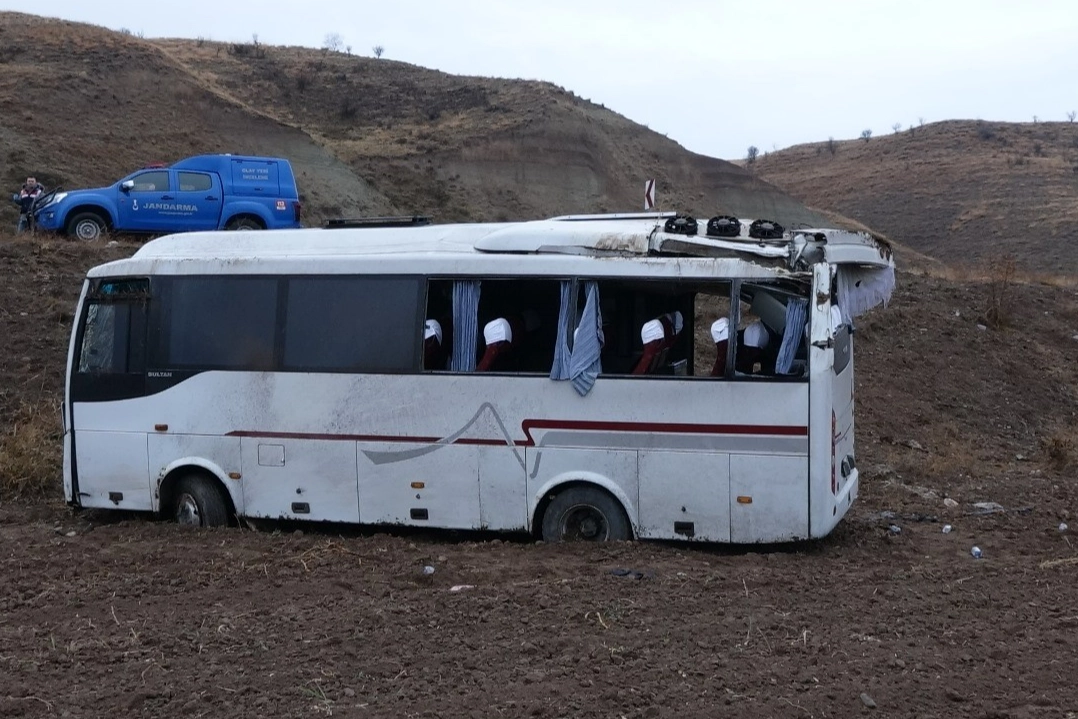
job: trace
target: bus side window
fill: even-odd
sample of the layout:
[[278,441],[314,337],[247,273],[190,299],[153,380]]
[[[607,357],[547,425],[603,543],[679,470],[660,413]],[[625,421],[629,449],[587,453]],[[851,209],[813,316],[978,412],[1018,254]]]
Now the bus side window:
[[695,376],[723,378],[726,369],[716,375],[718,345],[710,330],[717,320],[729,316],[731,283],[710,281],[693,282],[658,280],[598,280],[605,340],[602,357],[602,375],[607,376],[633,376],[644,378]]
[[801,294],[808,289],[792,285],[780,285],[776,283],[747,283],[742,285],[739,303],[739,326],[735,351],[735,369],[737,376],[754,377],[806,377],[807,359],[807,339],[808,299]]
[[[460,371],[495,373],[549,374],[553,362],[559,314],[561,280],[520,278],[515,280],[483,279],[478,282],[479,293],[477,306],[473,300],[474,316],[454,318],[454,287],[461,283],[471,284],[474,280],[437,279],[429,281],[425,312],[426,322],[435,321],[440,325],[442,333],[441,353],[432,350],[429,361],[425,359],[424,370],[431,371],[449,369],[455,352],[466,367]],[[473,347],[458,347],[457,329],[474,323],[476,338]],[[467,367],[467,360],[474,355],[474,369]]]

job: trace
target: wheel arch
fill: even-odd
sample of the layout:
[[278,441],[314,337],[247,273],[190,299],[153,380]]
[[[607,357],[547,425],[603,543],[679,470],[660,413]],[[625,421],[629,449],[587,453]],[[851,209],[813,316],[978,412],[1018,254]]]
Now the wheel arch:
[[174,501],[177,484],[182,477],[195,473],[213,480],[218,486],[226,500],[230,516],[236,517],[242,509],[242,494],[234,481],[229,481],[225,472],[218,466],[204,459],[195,457],[189,457],[176,460],[162,469],[157,478],[152,500],[154,504],[154,511],[160,514]]
[[633,540],[639,537],[636,519],[636,506],[620,486],[607,477],[593,472],[572,472],[556,476],[546,481],[533,497],[534,507],[530,517],[530,533],[541,535],[543,517],[554,496],[568,489],[576,487],[585,487],[598,489],[607,493],[619,504],[627,519]]
[[264,230],[269,228],[269,221],[260,213],[250,208],[235,211],[225,219],[221,226],[223,229],[227,229],[234,223],[241,220],[252,220]]
[[66,234],[69,222],[78,215],[84,213],[89,213],[94,214],[101,218],[105,225],[106,231],[111,232],[115,226],[115,219],[109,209],[104,205],[93,203],[84,203],[73,206],[65,211],[62,222],[60,226]]

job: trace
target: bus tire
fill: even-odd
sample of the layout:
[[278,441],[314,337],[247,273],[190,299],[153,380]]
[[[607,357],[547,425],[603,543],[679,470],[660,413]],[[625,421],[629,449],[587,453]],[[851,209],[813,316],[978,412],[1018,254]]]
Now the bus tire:
[[542,537],[545,542],[578,541],[625,541],[631,539],[631,528],[623,507],[613,496],[599,488],[587,486],[573,486],[557,494],[547,506],[542,519]]
[[176,485],[174,504],[172,508],[172,515],[179,525],[196,527],[213,527],[226,526],[228,522],[228,505],[216,481],[201,475],[193,474],[182,477]]
[[262,230],[266,227],[257,219],[250,216],[241,215],[237,217],[230,219],[226,225],[225,229],[230,231],[245,230]]

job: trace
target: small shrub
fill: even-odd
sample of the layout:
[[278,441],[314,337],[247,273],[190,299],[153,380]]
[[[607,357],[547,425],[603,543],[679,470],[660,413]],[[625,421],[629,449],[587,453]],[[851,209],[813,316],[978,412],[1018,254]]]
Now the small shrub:
[[349,120],[354,118],[357,113],[357,107],[350,98],[344,98],[340,104],[339,113],[339,117],[343,120]]
[[995,132],[992,126],[980,120],[978,120],[976,124],[978,137],[982,140],[992,140],[995,136]]
[[988,268],[988,291],[985,318],[988,325],[994,329],[1001,329],[1009,324],[1011,318],[1010,309],[1017,270],[1017,258],[1013,255],[1006,255],[989,261]]
[[1043,147],[1040,142],[1035,142],[1033,146],[1033,152],[1035,156],[1042,157],[1044,154]]
[[866,142],[867,142],[871,139],[872,135],[872,129],[866,129],[861,132],[860,138]]
[[837,145],[833,137],[834,136],[830,136],[827,142],[826,146],[831,156],[835,155],[837,151]]
[[296,79],[296,86],[298,91],[302,93],[309,87],[310,81],[310,77],[305,73],[299,74]]
[[1041,444],[1051,467],[1059,471],[1065,470],[1075,458],[1076,447],[1074,438],[1060,430],[1050,436],[1043,438]]
[[35,406],[25,402],[16,412],[9,425],[0,436],[0,498],[39,498],[54,493],[59,483],[62,470],[62,433],[58,407],[59,400]]

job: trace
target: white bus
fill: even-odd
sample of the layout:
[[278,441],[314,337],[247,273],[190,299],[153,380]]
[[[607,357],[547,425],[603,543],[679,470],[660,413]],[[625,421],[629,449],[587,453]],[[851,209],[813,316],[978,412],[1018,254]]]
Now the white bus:
[[892,254],[886,243],[867,234],[828,229],[786,231],[772,223],[646,215],[571,216],[521,223],[384,226],[174,235],[148,242],[131,257],[93,268],[85,279],[70,344],[64,410],[64,488],[72,506],[154,512],[190,525],[211,526],[257,518],[533,533],[547,541],[649,538],[766,544],[819,537],[831,532],[858,494],[854,447],[852,317],[888,299],[895,281]]

